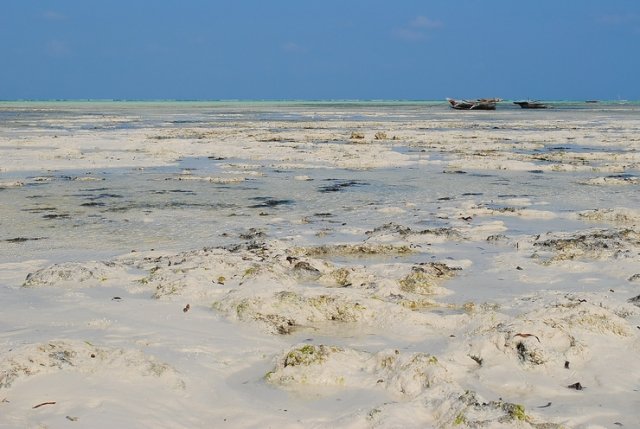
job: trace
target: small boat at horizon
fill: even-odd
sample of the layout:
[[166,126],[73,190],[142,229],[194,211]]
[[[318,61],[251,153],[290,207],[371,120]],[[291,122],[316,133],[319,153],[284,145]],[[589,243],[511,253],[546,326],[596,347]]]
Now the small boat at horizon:
[[451,108],[458,110],[495,110],[497,103],[503,100],[499,98],[485,98],[473,100],[457,100],[449,98],[445,98],[449,103]]
[[522,101],[514,101],[513,103],[520,106],[521,108],[530,109],[541,109],[548,108],[549,106],[541,102],[533,100],[524,100]]

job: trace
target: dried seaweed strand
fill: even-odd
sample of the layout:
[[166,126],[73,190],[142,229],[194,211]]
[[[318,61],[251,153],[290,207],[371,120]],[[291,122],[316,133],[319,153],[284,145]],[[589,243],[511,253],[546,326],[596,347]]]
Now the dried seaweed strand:
[[57,403],[54,401],[47,401],[49,402],[44,402],[36,405],[31,408],[36,409],[43,406],[48,405],[53,405]]

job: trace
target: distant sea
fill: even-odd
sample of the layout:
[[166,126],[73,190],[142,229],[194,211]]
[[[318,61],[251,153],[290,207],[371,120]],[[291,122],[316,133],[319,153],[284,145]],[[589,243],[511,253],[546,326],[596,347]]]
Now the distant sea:
[[[103,126],[117,129],[174,126],[195,126],[224,121],[298,121],[369,120],[380,117],[387,121],[442,119],[451,116],[492,120],[509,120],[514,115],[522,117],[575,119],[576,115],[592,114],[618,118],[637,115],[640,111],[640,101],[609,100],[592,102],[559,100],[555,101],[544,100],[549,109],[522,109],[508,100],[500,102],[495,111],[469,112],[452,110],[445,100],[324,100],[225,100],[205,101],[183,100],[15,100],[0,102],[0,121],[11,127],[32,126],[36,123],[41,127],[47,124],[46,119],[53,117],[57,119],[74,118],[72,129],[96,128],[95,117],[127,116],[130,120],[110,123],[106,121]],[[52,129],[60,126],[57,121],[49,124]]]

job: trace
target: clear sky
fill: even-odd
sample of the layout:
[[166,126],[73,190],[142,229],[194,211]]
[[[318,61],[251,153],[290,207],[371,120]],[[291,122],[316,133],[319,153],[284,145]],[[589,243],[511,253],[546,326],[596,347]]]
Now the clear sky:
[[215,0],[0,0],[0,99],[400,99],[423,100],[450,97],[485,97],[553,99],[640,99],[640,0]]

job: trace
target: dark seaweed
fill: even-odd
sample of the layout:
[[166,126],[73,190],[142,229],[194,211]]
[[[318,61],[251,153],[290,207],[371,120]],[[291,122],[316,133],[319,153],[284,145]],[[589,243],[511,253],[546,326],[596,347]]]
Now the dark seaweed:
[[169,193],[180,193],[192,195],[195,195],[195,192],[190,190],[174,189],[172,190],[163,190],[153,191],[152,193],[157,195],[161,195]]
[[28,241],[33,241],[42,240],[46,238],[44,237],[35,237],[31,238],[25,237],[18,237],[14,238],[3,240],[9,243],[22,243]]
[[251,208],[266,208],[275,207],[283,205],[290,205],[294,204],[294,200],[284,199],[273,199],[266,197],[257,197],[251,199],[257,200],[263,202],[248,206]]
[[338,181],[330,185],[323,186],[319,188],[319,192],[327,193],[330,192],[338,192],[346,189],[351,187],[368,185],[368,183],[359,181],[351,180],[345,181]]
[[101,193],[101,194],[89,196],[88,199],[93,200],[108,198],[123,198],[123,196],[121,195],[109,193]]
[[22,209],[22,211],[24,211],[32,213],[39,213],[51,211],[55,211],[58,209],[55,207],[36,207],[32,208]]
[[66,219],[70,217],[70,215],[68,214],[47,214],[42,217],[45,219]]

